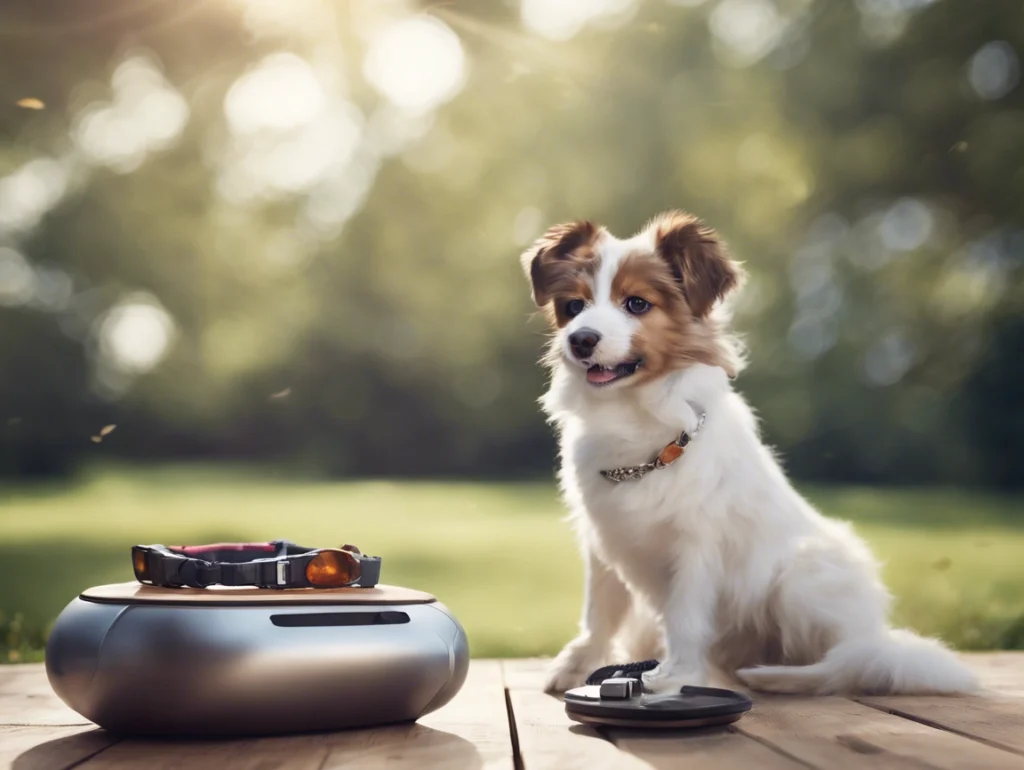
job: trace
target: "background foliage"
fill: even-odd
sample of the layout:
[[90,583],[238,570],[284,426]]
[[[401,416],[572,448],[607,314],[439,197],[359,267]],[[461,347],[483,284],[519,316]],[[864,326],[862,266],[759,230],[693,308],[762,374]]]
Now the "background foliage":
[[796,476],[822,481],[937,482],[1008,487],[1024,482],[1024,368],[1024,89],[1019,87],[1024,11],[1018,0],[646,0],[458,1],[426,6],[391,0],[241,0],[66,3],[10,0],[0,12],[0,471],[16,475],[66,474],[95,459],[225,458],[270,461],[337,476],[406,475],[520,476],[550,472],[554,448],[535,406],[544,378],[535,364],[543,341],[515,256],[545,225],[571,218],[590,217],[625,235],[665,207],[689,207],[721,230],[752,276],[737,318],[751,348],[751,366],[739,381]]

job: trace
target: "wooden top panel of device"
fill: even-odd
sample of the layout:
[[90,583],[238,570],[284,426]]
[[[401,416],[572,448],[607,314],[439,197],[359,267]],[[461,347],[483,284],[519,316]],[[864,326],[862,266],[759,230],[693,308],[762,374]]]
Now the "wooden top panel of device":
[[204,589],[155,587],[132,581],[89,588],[81,593],[81,599],[102,603],[203,604],[240,605],[253,604],[276,605],[299,604],[338,605],[368,604],[387,605],[432,603],[437,599],[429,593],[407,588],[382,584],[372,588],[308,589],[273,590],[247,587],[212,586]]

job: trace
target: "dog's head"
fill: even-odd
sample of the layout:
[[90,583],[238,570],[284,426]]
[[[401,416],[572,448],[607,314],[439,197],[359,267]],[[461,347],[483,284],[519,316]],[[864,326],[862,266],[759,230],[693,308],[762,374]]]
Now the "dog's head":
[[549,352],[549,363],[565,362],[594,388],[616,388],[651,380],[697,362],[722,367],[731,377],[736,375],[740,362],[715,310],[741,282],[742,270],[729,256],[719,236],[696,217],[676,210],[658,216],[637,235],[624,241],[588,221],[553,226],[522,255],[523,266],[531,283],[534,301],[545,311],[555,333]]

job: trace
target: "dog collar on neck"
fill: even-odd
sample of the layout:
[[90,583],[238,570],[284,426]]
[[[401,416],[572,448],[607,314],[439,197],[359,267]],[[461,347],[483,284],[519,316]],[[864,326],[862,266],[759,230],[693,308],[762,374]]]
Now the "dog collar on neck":
[[665,446],[653,461],[640,465],[622,467],[599,471],[603,477],[615,483],[640,480],[650,472],[664,468],[676,461],[684,452],[691,439],[698,434],[704,423],[706,415],[704,410],[693,405],[698,415],[697,425],[692,433],[682,432],[677,439]]

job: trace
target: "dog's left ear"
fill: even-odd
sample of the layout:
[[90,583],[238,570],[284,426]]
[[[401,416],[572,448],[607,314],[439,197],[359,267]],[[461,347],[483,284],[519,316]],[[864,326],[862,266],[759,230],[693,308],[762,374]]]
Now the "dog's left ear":
[[723,299],[739,285],[743,277],[742,269],[729,255],[724,243],[714,230],[692,215],[679,211],[670,211],[656,218],[650,225],[654,230],[655,247],[659,255],[666,260],[680,286],[690,308],[696,318],[703,318],[708,315],[716,302]]

